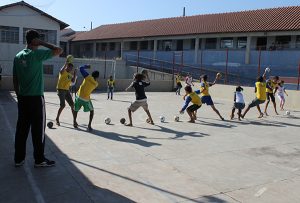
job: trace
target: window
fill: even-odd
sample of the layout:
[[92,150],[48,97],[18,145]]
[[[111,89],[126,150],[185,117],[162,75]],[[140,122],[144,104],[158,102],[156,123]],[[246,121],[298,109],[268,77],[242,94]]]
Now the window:
[[107,43],[101,43],[100,47],[101,45],[101,51],[106,51],[107,45]]
[[205,49],[216,49],[217,45],[217,38],[207,38],[206,41],[205,45]]
[[143,50],[147,50],[148,48],[148,41],[141,41],[140,44],[140,49]]
[[220,48],[224,49],[229,48],[233,48],[233,38],[221,38],[220,44]]
[[49,75],[53,75],[53,65],[43,65],[44,74]]
[[0,33],[1,39],[0,37],[1,42],[6,43],[11,43],[18,44],[19,42],[19,28],[17,27],[1,26],[0,27]]
[[247,37],[240,37],[239,36],[238,41],[237,47],[238,46],[237,48],[240,49],[245,49],[247,46]]
[[[40,33],[40,39],[44,41],[52,44],[56,44],[57,42],[57,31],[55,30],[47,30],[37,29],[33,29],[35,30]],[[23,28],[23,43],[26,44],[26,31],[27,31],[32,29],[34,28]]]
[[182,51],[183,49],[183,40],[177,40],[177,51]]
[[130,43],[130,50],[137,50],[137,42],[135,41],[131,42]]
[[275,41],[276,49],[282,49],[289,48],[290,46],[291,36],[276,36]]
[[114,51],[116,46],[117,45],[113,42],[110,42],[109,45],[109,49],[110,51]]
[[300,48],[300,35],[299,35],[297,36],[296,37],[296,48]]

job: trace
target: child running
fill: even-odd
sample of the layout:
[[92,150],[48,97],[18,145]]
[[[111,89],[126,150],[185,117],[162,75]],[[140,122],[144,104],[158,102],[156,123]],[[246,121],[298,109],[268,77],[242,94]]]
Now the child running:
[[[58,82],[57,83],[57,94],[59,98],[60,102],[60,107],[58,110],[56,118],[56,123],[59,127],[60,125],[60,116],[62,112],[65,107],[65,101],[67,101],[67,102],[71,108],[72,114],[74,118],[74,104],[70,91],[70,86],[72,82],[74,82],[76,76],[76,72],[73,67],[73,64],[71,63],[67,63],[67,61],[61,69],[60,69]],[[73,71],[73,75],[72,73]]]
[[127,126],[133,126],[132,121],[132,112],[134,112],[140,107],[142,107],[147,114],[148,116],[147,122],[148,120],[150,124],[154,125],[154,123],[149,110],[148,108],[147,97],[146,97],[144,88],[150,85],[150,80],[148,75],[147,72],[144,74],[138,73],[134,75],[134,80],[130,85],[129,87],[124,90],[127,91],[131,88],[133,88],[135,89],[136,101],[133,102],[128,109],[129,123],[128,122]]
[[176,80],[176,95],[180,95],[180,91],[182,87],[181,80],[182,79],[180,74],[178,73],[175,78]]
[[190,73],[188,73],[185,79],[186,86],[194,86],[193,81],[193,79]]
[[266,82],[266,89],[267,103],[266,103],[264,112],[266,116],[268,116],[267,109],[271,99],[272,102],[274,107],[274,109],[276,114],[279,115],[276,108],[276,104],[275,97],[274,95],[277,90],[278,86],[278,82],[279,78],[278,76],[274,76],[272,79],[268,79]]
[[256,106],[259,112],[259,114],[258,118],[262,118],[263,117],[263,113],[261,112],[260,105],[264,103],[266,99],[266,83],[265,81],[267,69],[265,69],[263,76],[261,76],[257,78],[257,82],[255,84],[255,89],[256,97],[248,106],[244,112],[242,116],[243,119],[247,113],[252,107]]
[[234,104],[232,110],[232,112],[230,117],[231,121],[234,117],[235,109],[238,109],[238,120],[241,121],[241,115],[242,109],[246,108],[245,107],[245,103],[242,91],[243,91],[243,88],[241,86],[237,86],[239,87],[236,87],[236,91],[234,93]]
[[112,101],[113,99],[113,94],[115,86],[115,81],[111,75],[107,81],[107,90],[108,96],[107,100],[109,100],[109,97]]
[[91,69],[90,65],[85,65],[80,67],[80,71],[84,79],[77,93],[78,95],[75,99],[74,124],[74,128],[78,128],[78,125],[76,121],[78,112],[81,108],[83,105],[83,111],[86,112],[90,112],[88,128],[88,131],[92,131],[93,129],[91,126],[94,114],[94,109],[91,101],[90,96],[92,92],[98,85],[97,79],[99,78],[99,72],[97,71],[93,71],[91,77],[89,74],[85,69]]
[[213,83],[207,82],[208,78],[208,76],[206,75],[202,75],[200,78],[201,81],[200,86],[200,91],[196,91],[197,94],[201,94],[201,99],[202,103],[204,103],[211,107],[217,114],[220,118],[221,120],[225,120],[224,119],[214,105],[213,101],[209,93],[209,87],[215,85],[219,75],[218,73]]
[[[186,110],[188,114],[190,117],[190,121],[187,122],[194,123],[197,118],[196,119],[196,114],[197,110],[201,107],[202,104],[201,99],[192,89],[191,86],[187,86],[184,88],[186,93],[185,102],[181,110],[179,111],[181,114]],[[188,106],[190,102],[194,103],[188,107]]]
[[285,101],[285,97],[284,93],[285,94],[288,96],[287,92],[286,91],[284,86],[284,82],[285,81],[281,80],[278,85],[277,94],[277,95],[280,100],[280,108],[283,112],[284,108]]

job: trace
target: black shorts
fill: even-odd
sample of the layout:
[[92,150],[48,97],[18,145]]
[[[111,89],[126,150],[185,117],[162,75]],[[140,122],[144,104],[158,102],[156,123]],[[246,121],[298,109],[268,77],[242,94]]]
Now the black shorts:
[[200,104],[200,106],[196,104],[194,104],[190,106],[187,108],[188,111],[193,112],[197,110],[202,106]]
[[266,92],[268,93],[266,93],[267,99],[269,102],[271,98],[272,103],[273,102],[275,102],[275,98],[273,93]]
[[250,109],[251,108],[257,106],[264,103],[266,101],[264,100],[260,100],[256,98],[249,104]]
[[235,101],[233,108],[236,109],[241,109],[241,110],[245,108],[245,103],[236,103]]
[[69,90],[65,90],[59,89],[57,91],[60,101],[60,107],[65,107],[65,102],[66,100],[69,105],[70,106],[74,106],[74,104],[71,94]]
[[177,84],[177,88],[182,88],[182,86],[181,82],[178,82]]

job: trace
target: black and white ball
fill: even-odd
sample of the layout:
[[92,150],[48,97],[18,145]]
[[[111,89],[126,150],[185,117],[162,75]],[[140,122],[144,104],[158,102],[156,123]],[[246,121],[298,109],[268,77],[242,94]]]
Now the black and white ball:
[[174,116],[174,120],[175,122],[179,122],[179,116]]
[[160,116],[159,118],[161,123],[162,121],[162,123],[165,122],[165,117],[164,116]]
[[285,115],[289,116],[290,115],[290,111],[286,111],[285,114]]
[[47,123],[47,127],[50,129],[54,128],[53,127],[53,121],[52,123],[51,121]]
[[111,119],[109,118],[105,118],[105,121],[104,119],[105,124],[109,125],[111,123]]

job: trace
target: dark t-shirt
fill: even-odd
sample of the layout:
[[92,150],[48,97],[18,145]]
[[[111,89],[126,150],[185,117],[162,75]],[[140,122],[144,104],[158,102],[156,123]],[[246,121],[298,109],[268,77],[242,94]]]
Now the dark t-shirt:
[[131,87],[135,89],[136,100],[142,100],[147,98],[145,94],[144,86],[145,87],[146,87],[150,85],[150,82],[140,81],[133,81],[131,85]]

